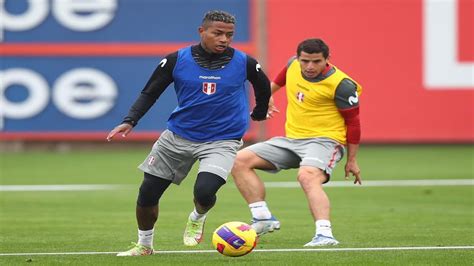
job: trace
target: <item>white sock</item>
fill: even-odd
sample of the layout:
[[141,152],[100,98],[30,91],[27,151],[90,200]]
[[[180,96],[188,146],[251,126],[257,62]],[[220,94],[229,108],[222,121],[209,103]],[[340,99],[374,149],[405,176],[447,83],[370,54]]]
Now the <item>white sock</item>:
[[321,235],[333,238],[332,230],[331,228],[331,224],[329,220],[318,220],[314,223],[316,224],[316,235]]
[[265,201],[258,201],[260,202],[256,202],[249,204],[249,207],[252,214],[252,217],[258,219],[268,219],[272,217],[270,210],[269,210]]
[[148,247],[153,247],[153,243],[154,227],[153,229],[144,231],[140,230],[138,230],[138,244]]
[[202,220],[206,218],[207,213],[201,214],[197,212],[196,208],[194,208],[194,210],[190,213],[189,218],[194,221]]

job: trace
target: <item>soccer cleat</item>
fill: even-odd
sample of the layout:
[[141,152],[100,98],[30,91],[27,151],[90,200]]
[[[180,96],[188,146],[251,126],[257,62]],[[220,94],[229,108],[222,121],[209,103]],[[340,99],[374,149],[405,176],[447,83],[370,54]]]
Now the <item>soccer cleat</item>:
[[133,245],[130,250],[123,252],[118,253],[117,256],[142,256],[153,255],[154,253],[154,252],[153,248],[142,245],[135,243],[132,242],[132,246]]
[[319,234],[315,236],[311,241],[304,245],[304,247],[308,247],[325,246],[331,246],[338,245],[339,243],[335,238],[326,236]]
[[262,219],[252,218],[251,223],[251,227],[256,231],[258,236],[260,236],[269,232],[273,232],[275,230],[279,230],[280,228],[280,222],[273,216],[272,216],[268,219]]
[[183,241],[184,245],[189,246],[195,246],[199,244],[202,240],[205,221],[205,218],[201,220],[195,221],[194,221],[190,218],[188,218],[188,220],[183,237]]

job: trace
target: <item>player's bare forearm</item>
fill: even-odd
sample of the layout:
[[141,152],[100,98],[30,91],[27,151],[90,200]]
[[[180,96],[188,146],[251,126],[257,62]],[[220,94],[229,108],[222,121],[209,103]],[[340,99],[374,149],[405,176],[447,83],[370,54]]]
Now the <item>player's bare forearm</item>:
[[354,179],[354,184],[361,184],[361,180],[360,169],[358,165],[356,157],[357,157],[357,153],[359,148],[359,144],[356,144],[348,143],[347,148],[347,160],[345,168],[345,173],[346,179],[348,179],[350,174],[354,175],[355,181]]
[[[269,100],[269,106],[268,110],[267,119],[269,118],[273,118],[274,114],[276,113],[280,113],[274,102],[273,96],[271,96]],[[272,95],[282,87],[273,82],[271,84],[271,93]]]
[[349,143],[347,145],[347,161],[355,161],[356,159],[357,153],[359,148],[359,144],[355,144]]
[[272,95],[276,92],[282,87],[274,82],[271,82],[271,93]]

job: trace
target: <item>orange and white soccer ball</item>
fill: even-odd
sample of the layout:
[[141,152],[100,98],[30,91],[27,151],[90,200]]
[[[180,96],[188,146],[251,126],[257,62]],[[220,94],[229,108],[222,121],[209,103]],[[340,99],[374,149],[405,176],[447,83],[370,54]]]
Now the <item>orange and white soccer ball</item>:
[[255,247],[257,243],[257,235],[255,230],[249,225],[243,222],[234,221],[225,223],[218,227],[214,232],[212,238],[212,242],[215,249],[219,252],[224,255],[233,257],[242,256],[247,254],[251,252]]

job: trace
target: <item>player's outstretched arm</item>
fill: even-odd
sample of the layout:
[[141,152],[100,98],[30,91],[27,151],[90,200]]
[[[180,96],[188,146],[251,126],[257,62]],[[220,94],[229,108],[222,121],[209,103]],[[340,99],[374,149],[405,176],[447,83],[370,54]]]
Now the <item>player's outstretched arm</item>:
[[107,137],[107,141],[111,141],[116,134],[122,134],[122,137],[125,137],[132,131],[133,127],[131,124],[126,123],[122,123],[114,128],[115,129],[111,130]]

